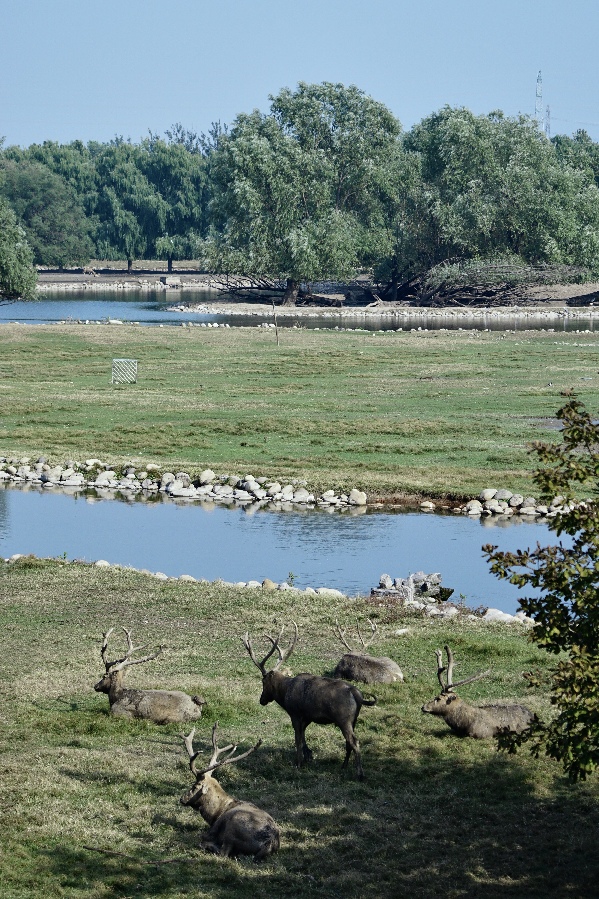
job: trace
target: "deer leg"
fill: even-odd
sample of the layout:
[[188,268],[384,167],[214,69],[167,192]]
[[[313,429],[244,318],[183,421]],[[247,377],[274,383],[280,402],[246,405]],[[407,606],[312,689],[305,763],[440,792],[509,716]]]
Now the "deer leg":
[[347,767],[351,753],[354,753],[356,771],[357,775],[361,781],[364,777],[364,773],[362,767],[359,743],[353,732],[353,729],[348,728],[342,731],[346,741],[346,755],[342,766],[343,768]]
[[293,724],[295,733],[296,757],[297,766],[300,768],[305,761],[311,761],[312,757],[312,753],[306,744],[305,735],[306,724],[300,720],[293,720]]

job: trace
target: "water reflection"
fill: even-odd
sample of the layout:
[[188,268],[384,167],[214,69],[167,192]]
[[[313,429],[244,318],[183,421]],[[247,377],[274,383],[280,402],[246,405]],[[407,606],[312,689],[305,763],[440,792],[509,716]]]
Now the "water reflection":
[[131,497],[124,502],[81,493],[74,487],[72,496],[34,488],[11,488],[0,489],[0,553],[4,558],[16,553],[95,560],[100,559],[175,576],[186,574],[211,580],[218,578],[234,582],[268,577],[280,583],[293,571],[297,587],[333,586],[351,595],[369,592],[383,572],[399,578],[419,570],[441,572],[444,584],[455,589],[455,599],[464,594],[469,605],[490,605],[512,613],[517,610],[517,589],[490,575],[480,547],[489,541],[511,551],[548,540],[547,527],[537,523],[521,523],[517,526],[499,527],[487,518],[483,525],[467,516],[373,511],[353,515],[315,511],[272,512],[262,509],[249,514],[241,509],[212,505],[163,501],[162,497],[144,501]]
[[[108,291],[71,290],[43,293],[36,302],[20,302],[0,306],[0,322],[16,321],[21,323],[38,324],[60,321],[105,321],[109,318],[149,325],[180,325],[184,322],[230,324],[234,326],[256,326],[261,323],[274,321],[271,314],[235,314],[231,316],[206,312],[173,312],[168,309],[174,304],[193,305],[198,304],[211,305],[216,300],[226,303],[226,295],[209,290],[161,291]],[[279,310],[278,323],[280,327],[293,327],[299,324],[307,329],[357,328],[365,330],[457,330],[486,329],[494,331],[510,331],[549,329],[557,331],[595,331],[592,314],[577,310],[574,317],[546,313],[542,314],[525,313],[524,317],[502,313],[478,311],[457,314],[454,309],[422,311],[411,315],[402,313],[378,316],[371,311],[366,313],[357,308],[351,309],[350,314],[335,312],[299,317],[284,314]]]

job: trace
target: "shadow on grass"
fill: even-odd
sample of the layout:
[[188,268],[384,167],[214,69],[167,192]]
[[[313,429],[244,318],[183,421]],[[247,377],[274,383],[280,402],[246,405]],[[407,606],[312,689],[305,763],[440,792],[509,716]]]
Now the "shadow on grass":
[[[418,761],[384,758],[369,748],[367,778],[362,784],[346,774],[340,777],[338,759],[324,757],[301,772],[275,763],[269,779],[254,781],[254,799],[269,785],[268,807],[282,828],[281,852],[260,866],[248,859],[232,860],[203,855],[198,850],[199,837],[205,826],[199,815],[193,813],[187,826],[175,814],[157,812],[155,822],[171,828],[172,841],[165,857],[141,841],[137,849],[124,851],[127,856],[105,855],[72,845],[45,847],[38,859],[41,874],[59,884],[66,893],[85,889],[90,896],[105,899],[134,895],[165,897],[186,894],[232,899],[261,895],[305,897],[341,895],[345,897],[498,897],[502,899],[596,897],[599,859],[596,849],[599,808],[595,798],[583,784],[574,788],[556,776],[550,794],[539,793],[521,761],[493,753],[481,760],[442,756],[444,738],[420,753]],[[164,785],[140,784],[144,790],[168,791]]]

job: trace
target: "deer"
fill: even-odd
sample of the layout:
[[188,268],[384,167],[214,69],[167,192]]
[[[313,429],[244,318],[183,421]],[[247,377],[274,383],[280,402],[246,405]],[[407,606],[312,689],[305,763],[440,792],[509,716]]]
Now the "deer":
[[[490,674],[490,670],[477,673],[453,684],[454,655],[446,644],[447,664],[446,668],[442,662],[442,653],[440,649],[435,650],[437,662],[437,673],[442,692],[434,699],[422,706],[422,712],[441,716],[454,733],[461,737],[471,737],[477,739],[489,739],[504,733],[520,733],[531,725],[536,720],[536,716],[524,706],[517,704],[491,704],[479,706],[469,705],[453,692],[456,687],[472,682]],[[443,672],[446,672],[446,682],[443,682]]]
[[[207,767],[198,772],[195,761],[199,753],[193,747],[195,728],[183,739],[188,753],[190,770],[195,777],[195,783],[180,799],[181,804],[197,809],[210,828],[201,838],[201,845],[205,850],[222,856],[253,855],[255,861],[261,861],[280,848],[280,831],[274,819],[266,812],[250,802],[239,800],[228,794],[213,776],[213,772],[225,765],[239,762],[259,748],[261,740],[243,754],[235,755],[237,746],[232,744],[219,748],[217,741],[218,721],[212,728],[212,755]],[[223,760],[218,760],[223,753],[229,753]]]
[[[245,634],[242,641],[252,661],[262,674],[262,692],[259,702],[264,706],[273,701],[286,711],[290,717],[295,732],[296,761],[298,767],[312,760],[313,754],[306,744],[305,731],[309,723],[334,724],[341,730],[346,742],[346,754],[342,767],[346,768],[353,751],[357,778],[364,779],[359,742],[354,732],[361,705],[372,706],[376,705],[376,698],[366,699],[357,687],[343,680],[304,673],[289,675],[280,670],[294,651],[298,636],[298,626],[294,621],[294,634],[285,650],[281,649],[280,644],[284,631],[284,626],[276,639],[269,635],[263,635],[272,645],[265,657],[260,662],[256,658],[249,634]],[[266,671],[266,663],[276,651],[279,659],[270,670]]]
[[342,656],[335,669],[333,677],[366,683],[388,683],[403,682],[404,678],[401,670],[395,661],[388,657],[376,657],[369,655],[366,651],[376,636],[377,626],[371,619],[367,619],[371,627],[371,636],[367,641],[362,635],[359,622],[357,622],[357,632],[362,645],[362,651],[353,650],[345,638],[345,631],[341,630],[338,620],[336,623],[336,630],[342,644],[347,648],[348,652]]
[[106,658],[109,639],[113,632],[113,627],[104,633],[100,656],[105,666],[105,674],[94,686],[95,691],[106,693],[109,699],[111,715],[131,719],[144,719],[151,720],[158,724],[195,720],[200,718],[205,700],[199,696],[192,696],[180,691],[130,689],[124,686],[124,676],[128,667],[150,661],[158,657],[163,650],[162,646],[152,654],[139,658],[132,658],[134,653],[144,648],[143,644],[134,647],[130,630],[123,627],[127,642],[127,649],[124,656],[110,661]]

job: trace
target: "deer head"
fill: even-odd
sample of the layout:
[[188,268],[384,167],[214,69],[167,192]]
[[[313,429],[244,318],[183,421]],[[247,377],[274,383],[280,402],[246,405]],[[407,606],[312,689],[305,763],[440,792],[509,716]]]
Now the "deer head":
[[109,693],[113,686],[120,681],[126,668],[132,665],[139,664],[155,659],[162,651],[162,646],[155,653],[136,659],[131,658],[134,653],[144,648],[144,645],[134,646],[131,635],[131,631],[122,627],[127,639],[127,651],[123,657],[109,661],[106,657],[109,639],[115,628],[111,628],[103,634],[103,640],[101,650],[101,657],[105,667],[105,673],[101,680],[94,685],[94,689],[99,692]]
[[[263,682],[263,690],[259,702],[265,706],[275,698],[277,685],[286,675],[280,670],[290,657],[294,650],[298,637],[298,625],[293,621],[294,633],[285,650],[281,649],[280,644],[284,631],[284,626],[282,627],[278,637],[274,638],[267,634],[263,635],[272,644],[270,649],[261,661],[257,660],[252,646],[251,639],[247,631],[242,641],[252,661],[262,674]],[[266,671],[266,663],[276,651],[279,659],[270,670]]]

